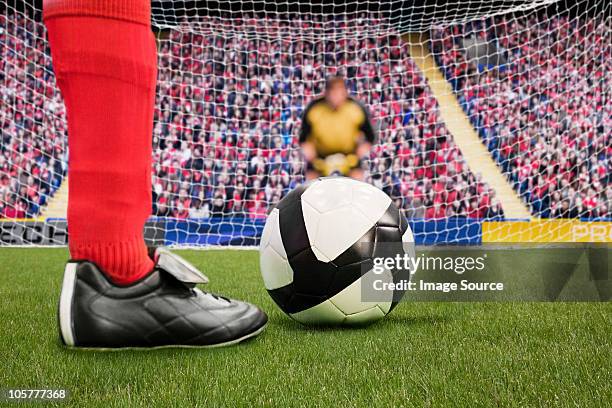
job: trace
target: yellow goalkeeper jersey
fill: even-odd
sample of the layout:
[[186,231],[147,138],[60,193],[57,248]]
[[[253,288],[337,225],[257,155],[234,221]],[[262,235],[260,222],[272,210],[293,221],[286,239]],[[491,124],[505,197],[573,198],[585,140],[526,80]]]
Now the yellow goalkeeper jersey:
[[333,109],[327,102],[324,97],[319,97],[311,102],[304,111],[300,136],[300,143],[309,141],[313,143],[319,157],[323,158],[338,153],[347,154],[355,154],[360,137],[363,133],[363,137],[372,144],[376,138],[374,132],[367,109],[355,99],[349,97],[346,102],[337,109]]

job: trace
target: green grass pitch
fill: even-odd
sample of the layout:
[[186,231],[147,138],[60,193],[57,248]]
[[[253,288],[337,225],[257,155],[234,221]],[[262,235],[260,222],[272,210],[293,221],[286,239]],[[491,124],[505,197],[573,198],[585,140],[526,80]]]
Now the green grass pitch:
[[59,345],[55,315],[64,263],[68,255],[66,249],[4,249],[0,250],[0,314],[2,335],[0,345],[0,388],[66,388],[71,397],[57,406],[102,407],[140,406],[144,407],[331,406],[335,407],[438,406],[490,407],[495,406],[609,406],[612,402],[612,305],[605,303],[403,303],[386,319],[366,329],[308,329],[294,322],[277,309],[263,288],[258,270],[257,251],[180,251],[182,255],[202,269],[212,281],[205,289],[245,299],[262,306],[270,318],[269,327],[259,338],[238,346],[218,349],[168,349],[153,351],[96,352],[67,350]]

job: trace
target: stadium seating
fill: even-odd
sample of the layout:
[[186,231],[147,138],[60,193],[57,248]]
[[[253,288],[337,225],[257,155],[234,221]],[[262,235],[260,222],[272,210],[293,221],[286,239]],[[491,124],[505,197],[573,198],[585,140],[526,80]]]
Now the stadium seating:
[[[303,180],[303,167],[297,142],[301,113],[309,100],[321,93],[327,75],[341,73],[347,77],[352,94],[368,106],[379,129],[379,141],[372,152],[368,180],[391,195],[409,217],[424,218],[468,217],[502,219],[503,213],[492,189],[470,172],[452,138],[438,114],[437,103],[399,36],[383,33],[378,37],[360,37],[358,27],[341,20],[301,20],[290,25],[255,19],[235,20],[229,25],[221,19],[205,18],[199,22],[196,34],[191,29],[194,23],[172,31],[160,45],[158,96],[154,134],[154,178],[155,214],[180,218],[228,214],[259,218],[290,189]],[[313,34],[313,26],[324,26],[327,37],[323,40]],[[347,67],[338,72],[335,67]]]
[[0,218],[22,218],[36,216],[59,186],[66,172],[66,123],[64,119],[64,106],[55,84],[44,28],[41,24],[25,18],[21,14],[7,15],[0,14],[0,88]]
[[[356,24],[376,24],[375,20],[301,20],[289,26],[256,19],[234,20],[230,26],[225,20],[207,17],[201,20],[195,32],[191,26],[181,26],[160,38],[158,87],[153,140],[153,215],[179,218],[195,218],[241,216],[256,219],[264,218],[269,208],[291,189],[303,181],[303,164],[296,138],[304,105],[322,91],[326,75],[340,73],[347,76],[352,93],[369,107],[379,130],[379,142],[375,145],[369,163],[368,181],[386,191],[410,218],[435,218],[458,217],[503,219],[503,212],[493,189],[470,171],[438,113],[437,103],[399,36],[383,32],[378,37],[360,36]],[[2,23],[10,25],[0,35],[2,50],[0,76],[6,85],[1,88],[0,128],[2,132],[0,196],[0,218],[36,217],[60,184],[67,170],[66,127],[64,107],[55,84],[43,25],[15,14]],[[312,27],[325,25],[325,39],[316,35]]]
[[[569,20],[565,17],[532,14],[521,18],[502,17],[432,30],[432,48],[472,122],[491,154],[518,192],[529,205],[533,214],[543,218],[579,218],[595,219],[612,217],[612,105],[609,100],[612,83],[612,48],[609,41],[610,19],[596,26],[589,20]],[[505,59],[500,66],[482,66],[469,59],[466,48],[462,42],[465,37],[496,45]]]

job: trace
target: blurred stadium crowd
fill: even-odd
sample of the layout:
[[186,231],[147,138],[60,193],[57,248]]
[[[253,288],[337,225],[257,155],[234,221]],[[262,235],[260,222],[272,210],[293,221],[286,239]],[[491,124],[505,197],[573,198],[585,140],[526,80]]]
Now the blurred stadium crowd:
[[[515,188],[530,206],[533,214],[546,218],[612,218],[612,64],[611,19],[602,19],[597,25],[591,20],[570,20],[566,17],[546,18],[533,14],[526,18],[515,19],[503,17],[435,30],[433,34],[433,49],[448,78],[453,84],[463,106],[487,147]],[[483,66],[469,59],[463,42],[465,38],[495,45],[501,53],[502,65],[498,67]]]
[[[159,64],[159,87],[154,136],[155,159],[154,186],[156,214],[177,217],[193,217],[223,214],[242,214],[252,217],[265,217],[268,208],[303,179],[304,170],[297,140],[302,110],[310,100],[321,93],[327,76],[338,73],[346,76],[351,93],[370,108],[380,136],[368,163],[367,180],[385,190],[410,217],[435,218],[458,216],[478,218],[503,216],[494,191],[470,172],[439,115],[436,101],[408,53],[408,47],[398,36],[382,33],[378,36],[356,34],[363,21],[305,21],[286,23],[256,20],[232,20],[231,25],[220,20],[209,19],[200,21],[195,34],[192,26],[172,31],[168,39],[161,42]],[[317,23],[325,28],[325,39],[318,36]]]
[[[323,90],[325,78],[331,74],[345,74],[352,93],[370,108],[380,138],[366,163],[368,181],[386,191],[411,218],[463,217],[501,219],[505,216],[492,188],[471,172],[440,117],[436,101],[399,36],[370,29],[361,36],[360,26],[377,27],[376,19],[322,20],[309,19],[282,23],[255,19],[231,20],[206,18],[161,35],[159,47],[159,72],[153,143],[153,215],[181,218],[224,216],[265,217],[270,206],[303,180],[303,165],[297,141],[301,113],[306,104]],[[563,42],[572,35],[561,19],[551,19],[545,24],[528,20],[503,23],[497,19],[492,27],[459,26],[434,32],[434,46],[447,73],[487,146],[535,213],[544,217],[611,216],[610,163],[610,45],[602,40],[606,28],[584,26],[581,50]],[[0,179],[0,218],[34,217],[48,201],[66,173],[66,144],[65,111],[55,84],[43,26],[18,14],[0,17]],[[506,70],[481,71],[466,60],[459,40],[468,29],[488,38],[494,35],[511,56]],[[608,69],[601,72],[584,64],[607,56]],[[533,34],[524,27],[537,27]]]
[[8,15],[0,14],[0,218],[23,218],[36,216],[60,185],[66,172],[66,129],[64,105],[55,84],[44,26],[20,14]]

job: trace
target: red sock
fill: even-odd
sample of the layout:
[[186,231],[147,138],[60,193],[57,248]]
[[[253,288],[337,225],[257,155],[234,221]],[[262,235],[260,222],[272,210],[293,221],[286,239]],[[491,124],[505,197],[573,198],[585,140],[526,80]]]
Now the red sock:
[[156,74],[156,45],[150,26],[150,0],[47,0],[44,5],[44,20],[47,27],[55,74],[66,105],[68,120],[69,149],[69,199],[68,206],[69,246],[72,259],[94,261],[114,282],[127,284],[141,278],[153,269],[143,237],[143,226],[151,211],[151,144]]

